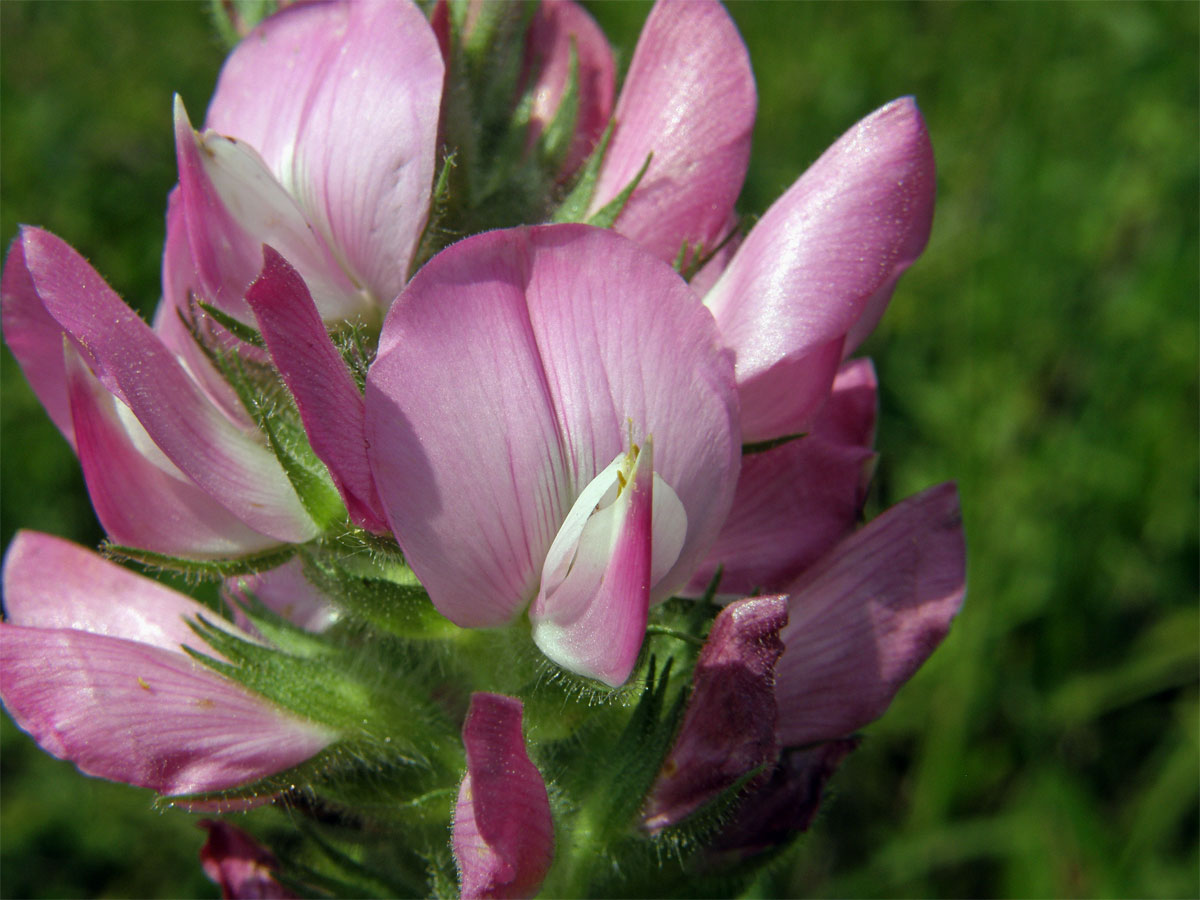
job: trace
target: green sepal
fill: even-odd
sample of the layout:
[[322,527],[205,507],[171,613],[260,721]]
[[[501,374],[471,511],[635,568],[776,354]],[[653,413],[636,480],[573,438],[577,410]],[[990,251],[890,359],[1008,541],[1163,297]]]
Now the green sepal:
[[222,41],[231,50],[249,31],[278,8],[278,0],[210,0],[210,11],[212,19]]
[[239,340],[265,350],[266,346],[265,340],[259,331],[212,305],[206,302],[197,300],[196,303],[198,307],[217,322],[222,327]]
[[551,217],[551,222],[556,223],[583,222],[594,195],[598,181],[600,170],[615,128],[615,120],[610,120],[593,151],[586,160],[572,189]]
[[791,442],[805,437],[809,433],[805,432],[799,432],[764,441],[747,444],[742,444],[742,455],[744,456],[767,452]]
[[314,658],[326,656],[330,651],[329,642],[318,634],[299,627],[267,606],[250,591],[243,591],[247,599],[243,601],[233,600],[237,607],[266,640],[284,652],[297,657]]
[[593,215],[586,220],[588,224],[603,228],[611,228],[623,210],[630,196],[640,183],[653,159],[654,154],[650,153],[635,176],[622,190],[616,197]]
[[247,575],[265,571],[281,565],[293,556],[296,551],[295,545],[284,545],[257,553],[239,557],[201,560],[177,557],[105,541],[101,546],[101,552],[105,557],[118,561],[134,562],[149,569],[180,574],[189,580],[218,580],[237,575]]
[[305,509],[323,532],[347,516],[342,499],[326,467],[313,451],[302,428],[285,416],[263,410],[257,420],[267,438],[268,445],[274,453]]

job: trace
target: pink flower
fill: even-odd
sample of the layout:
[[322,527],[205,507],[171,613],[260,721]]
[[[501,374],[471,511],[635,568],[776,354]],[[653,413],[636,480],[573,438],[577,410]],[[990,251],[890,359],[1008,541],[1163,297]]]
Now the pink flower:
[[[3,580],[7,620],[0,624],[0,694],[13,719],[50,754],[74,762],[84,773],[149,788],[167,796],[225,790],[247,784],[304,762],[337,737],[327,728],[295,716],[195,661],[182,650],[185,645],[215,655],[186,624],[200,615],[218,621],[208,610],[184,596],[115,565],[78,546],[42,533],[20,532],[5,556]],[[227,624],[229,632],[250,638]]]
[[[655,830],[677,822],[760,765],[774,763],[777,747],[786,750],[773,772],[769,769],[724,837],[727,848],[769,845],[774,833],[807,827],[826,779],[854,745],[852,734],[883,714],[896,693],[945,637],[965,595],[965,550],[957,492],[949,482],[927,490],[896,505],[847,538],[805,571],[782,597],[739,601],[721,611],[696,667],[693,695],[682,728],[646,809],[645,827]],[[824,748],[798,754],[787,748]],[[788,797],[790,802],[775,804],[771,798]]]
[[[195,559],[243,555],[314,538],[320,531],[273,453],[194,344],[173,311],[160,317],[157,333],[135,315],[76,251],[50,233],[26,226],[9,250],[0,284],[5,337],[40,401],[79,457],[96,513],[114,543]],[[172,297],[179,242],[169,240],[164,270],[167,305]]]
[[263,21],[241,42],[226,61],[201,135],[193,131],[181,103],[176,100],[176,137],[182,203],[188,243],[197,275],[196,294],[245,319],[244,292],[262,268],[262,244],[274,246],[303,276],[324,320],[360,317],[376,322],[403,286],[428,214],[434,172],[443,65],[434,34],[418,8],[406,0],[296,4]]
[[554,833],[547,791],[541,774],[528,757],[522,732],[522,702],[499,694],[474,693],[463,728],[463,741],[467,757],[467,770],[460,787],[454,817],[452,843],[460,877],[461,897],[465,898],[521,898],[535,895],[551,865],[554,847]]
[[623,682],[633,667],[644,635],[648,606],[681,588],[716,537],[733,498],[741,451],[730,354],[721,348],[710,316],[671,268],[614,233],[585,226],[550,226],[495,232],[467,239],[443,252],[420,271],[390,311],[367,383],[366,409],[370,462],[390,526],[436,607],[451,620],[468,628],[505,625],[529,606],[535,641],[556,663],[615,685]]

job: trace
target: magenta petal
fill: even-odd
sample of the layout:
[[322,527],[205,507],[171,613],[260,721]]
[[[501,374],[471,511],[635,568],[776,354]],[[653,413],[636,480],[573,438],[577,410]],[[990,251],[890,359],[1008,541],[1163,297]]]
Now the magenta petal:
[[71,345],[65,346],[70,401],[79,460],[95,512],[110,539],[116,544],[195,559],[246,555],[280,545],[277,539],[255,532],[191,481],[157,450],[141,425],[122,407],[88,370]]
[[[805,358],[819,348],[845,338],[862,318],[878,317],[893,282],[925,248],[931,226],[935,185],[934,159],[925,123],[911,98],[902,98],[871,114],[839,139],[761,218],[705,300],[728,344],[736,350],[739,386],[744,407],[756,405],[747,388],[765,377],[770,388],[777,385],[769,377],[773,367]],[[856,330],[844,350],[850,352],[859,334]],[[745,427],[749,434],[762,429]]]
[[72,761],[85,773],[173,794],[222,790],[245,784],[299,764],[329,744],[335,735],[318,726],[296,718],[179,653],[132,641],[70,629],[25,627],[0,622],[0,692],[14,720],[50,754]]
[[785,750],[768,777],[751,789],[713,843],[717,852],[735,857],[746,856],[776,847],[790,839],[796,831],[806,831],[811,824],[822,801],[826,784],[846,757],[858,747],[859,738],[851,738],[831,741],[810,747]]
[[776,735],[775,666],[784,648],[779,635],[788,618],[786,597],[778,596],[742,600],[724,608],[715,621],[694,670],[692,695],[676,741],[651,792],[645,810],[644,827],[654,832],[680,821],[759,766],[773,761],[778,749]]
[[253,898],[257,900],[286,900],[295,896],[284,888],[274,877],[278,867],[274,856],[244,831],[220,821],[202,820],[197,824],[208,831],[208,838],[200,852],[201,865],[206,875],[221,889],[224,900],[239,900]]
[[[443,62],[432,30],[419,9],[410,2],[375,3],[299,3],[265,20],[244,39],[226,61],[207,115],[206,127],[251,145],[334,251],[354,280],[385,308],[401,290],[428,212],[435,168],[437,131],[443,80]],[[285,248],[270,242],[296,264]]]
[[460,625],[483,628],[508,622],[536,596],[546,556],[569,511],[585,487],[628,445],[631,424],[637,440],[653,435],[655,473],[675,492],[686,514],[686,537],[671,568],[652,587],[651,602],[682,584],[715,537],[731,503],[740,456],[731,360],[720,346],[711,318],[672,269],[613,232],[575,224],[493,232],[466,239],[439,254],[418,273],[390,311],[367,385],[368,454],[390,524],[412,566],[440,611]]
[[519,700],[497,694],[475,693],[462,730],[467,759],[467,771],[459,792],[453,827],[453,847],[460,877],[462,898],[521,898],[534,896],[541,884],[553,859],[554,833],[547,791],[541,774],[528,757],[521,727],[523,706]]
[[702,0],[659,0],[642,30],[615,112],[616,126],[602,169],[591,211],[604,207],[632,181],[651,152],[654,157],[647,172],[616,222],[616,229],[670,263],[677,257],[684,242],[714,248],[723,236],[746,173],[756,106],[756,91],[747,51],[730,17],[719,3]]
[[282,541],[301,543],[316,536],[316,526],[305,511],[273,453],[220,412],[148,326],[120,300],[81,256],[59,239],[39,229],[24,228],[21,237],[25,264],[45,309],[73,339],[104,386],[126,404],[164,455],[208,494],[253,529]]
[[952,482],[929,489],[893,507],[832,550],[799,580],[790,594],[790,621],[784,632],[786,650],[777,671],[781,741],[786,745],[801,745],[845,736],[880,716],[903,685],[943,639],[965,596],[965,549],[958,495]]
[[808,435],[767,451],[744,456],[734,502],[717,542],[686,588],[692,596],[704,593],[719,565],[723,566],[719,595],[736,596],[784,590],[809,566],[853,530],[859,518],[875,456],[872,450],[876,404],[876,380],[869,360],[858,360],[844,364],[833,386],[833,391]]
[[535,140],[554,118],[563,97],[570,68],[571,48],[575,49],[578,65],[578,108],[575,135],[563,165],[564,176],[572,173],[589,155],[607,124],[612,112],[615,76],[615,67],[611,48],[601,29],[583,8],[570,0],[554,0],[540,4],[527,33],[526,54],[536,74],[531,115],[531,140]]
[[255,315],[272,358],[295,401],[314,452],[326,464],[354,522],[367,530],[383,533],[387,530],[367,459],[364,430],[364,401],[343,359],[330,338],[301,276],[271,247],[265,247],[263,272],[245,296]]

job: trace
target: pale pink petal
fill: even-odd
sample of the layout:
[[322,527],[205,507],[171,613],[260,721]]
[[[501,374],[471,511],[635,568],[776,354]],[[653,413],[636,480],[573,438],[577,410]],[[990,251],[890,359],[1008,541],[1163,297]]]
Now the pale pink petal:
[[181,100],[176,96],[175,111],[176,144],[182,201],[191,254],[195,261],[205,299],[237,317],[249,321],[243,294],[261,269],[261,247],[264,242],[276,246],[298,267],[311,287],[323,316],[332,320],[372,313],[372,301],[344,270],[327,240],[311,224],[295,198],[282,186],[251,145],[223,137],[212,130],[198,135],[192,128]]
[[642,30],[615,112],[616,128],[602,168],[591,212],[608,204],[633,180],[651,152],[654,160],[616,222],[616,229],[670,263],[677,257],[684,242],[713,249],[723,236],[745,176],[756,109],[756,91],[747,51],[730,17],[719,3],[702,0],[659,0]]
[[686,592],[697,596],[706,590],[719,565],[723,566],[719,595],[730,597],[782,590],[856,526],[864,500],[875,455],[872,449],[876,408],[876,383],[873,368],[867,359],[844,364],[811,433],[773,449],[744,456],[734,503],[716,544],[693,575]]
[[[297,626],[313,632],[322,632],[338,620],[339,614],[337,607],[305,577],[301,559],[294,558],[281,566],[259,573],[227,579],[224,590],[234,599],[245,603],[251,595],[260,602]],[[235,621],[247,631],[253,628],[237,606],[233,604]]]
[[547,791],[541,774],[528,757],[521,726],[523,706],[519,700],[498,694],[474,693],[463,729],[463,740],[467,756],[467,772],[459,791],[453,826],[453,850],[459,870],[461,898],[519,898],[535,895],[551,865],[554,848],[554,833]]
[[208,838],[200,852],[201,865],[205,873],[221,890],[224,900],[250,900],[284,900],[295,897],[274,878],[278,867],[274,856],[244,831],[220,821],[202,820],[197,824],[208,832]]
[[[419,9],[410,2],[379,3],[357,2],[295,5],[264,21],[240,44],[226,61],[207,115],[206,127],[251,145],[332,248],[353,280],[385,308],[401,289],[427,216],[435,169],[437,131],[444,64],[432,30]],[[294,264],[298,263],[281,245],[268,240]]]
[[778,750],[776,735],[775,666],[784,648],[779,633],[788,618],[786,597],[779,596],[746,599],[725,607],[715,620],[694,670],[692,692],[680,731],[651,792],[644,811],[643,827],[654,832],[680,821],[759,766],[772,762]]
[[316,536],[316,529],[271,451],[231,421],[215,407],[148,326],[120,300],[81,256],[59,239],[39,229],[24,228],[21,237],[25,264],[45,309],[72,338],[103,385],[125,403],[163,453],[197,485],[253,529],[281,541],[302,542]]
[[216,558],[247,555],[280,545],[278,539],[255,532],[200,488],[163,455],[130,412],[89,371],[71,344],[64,348],[77,453],[93,507],[109,538],[118,544],[191,559]]
[[591,152],[607,124],[612,113],[615,76],[615,66],[610,45],[595,21],[582,7],[570,0],[548,0],[540,5],[529,27],[526,46],[527,61],[537,78],[533,88],[533,108],[531,114],[531,140],[535,140],[555,117],[566,89],[572,47],[576,53],[578,68],[578,111],[574,138],[562,167],[564,175],[575,171]]
[[30,386],[56,426],[74,449],[75,441],[62,354],[63,330],[46,310],[26,265],[23,239],[19,234],[10,246],[0,278],[0,304],[5,342],[17,360]]
[[795,359],[782,359],[753,379],[737,379],[742,416],[743,439],[750,443],[772,440],[781,437],[809,431],[817,414],[826,400],[844,354],[844,341],[840,337]]
[[[840,138],[761,218],[704,301],[716,317],[724,340],[737,351],[738,384],[744,408],[769,409],[787,381],[771,375],[779,365],[796,365],[819,349],[844,338],[864,316],[877,318],[892,284],[923,250],[931,229],[935,176],[933,155],[925,123],[911,98],[902,98],[873,113]],[[760,405],[753,397],[759,390],[767,395]],[[767,430],[745,425],[748,434]],[[855,343],[847,341],[843,352],[851,352]],[[795,369],[786,378],[802,377]]]
[[832,550],[794,585],[790,599],[790,621],[784,632],[786,650],[777,670],[781,741],[786,745],[801,745],[845,736],[880,716],[901,687],[943,639],[965,596],[965,546],[957,492],[951,482],[929,489],[896,505]]
[[177,652],[183,643],[203,651],[206,646],[184,621],[202,614],[213,620],[212,612],[186,596],[112,562],[77,544],[41,532],[19,531],[4,556],[3,580],[5,613],[10,624],[50,629],[72,629],[129,640]]
[[265,247],[262,273],[245,296],[255,315],[271,357],[296,403],[314,453],[326,464],[354,522],[367,530],[382,532],[387,530],[366,455],[363,398],[345,363],[328,334],[302,277],[271,247]]
[[[203,299],[204,293],[190,253],[181,189],[177,186],[168,197],[167,234],[164,250],[162,274],[163,296],[156,310],[152,327],[163,343],[180,361],[192,377],[214,403],[233,421],[248,429],[257,428],[234,391],[208,358],[185,324],[183,316],[187,315],[204,321],[208,316],[194,304],[193,299]],[[256,359],[260,351],[223,334],[226,339],[220,343],[223,349],[236,349],[244,355]]]
[[[636,661],[645,633],[650,596],[653,487],[652,443],[648,440],[639,451],[623,454],[584,491],[567,519],[573,527],[572,517],[582,510],[586,521],[576,537],[572,526],[567,541],[562,540],[564,529],[549,550],[539,592],[529,612],[535,644],[552,660],[571,671],[618,686],[628,678]],[[677,551],[682,544],[682,529],[672,534]],[[592,490],[602,491],[601,499],[593,497]]]
[[717,532],[732,498],[740,452],[729,356],[720,347],[711,319],[671,268],[611,232],[584,226],[548,226],[488,233],[468,239],[442,252],[421,270],[389,314],[367,385],[367,424],[372,468],[394,533],[438,609],[458,624],[483,628],[507,622],[535,597],[548,550],[580,493],[629,443],[653,435],[655,472],[673,489],[686,513],[687,536],[674,565],[652,588],[651,601],[681,585]]
[[173,794],[226,790],[300,764],[330,743],[335,735],[321,727],[294,717],[182,654],[137,642],[70,629],[27,627],[0,622],[0,693],[14,720],[50,754],[72,761],[85,773]]

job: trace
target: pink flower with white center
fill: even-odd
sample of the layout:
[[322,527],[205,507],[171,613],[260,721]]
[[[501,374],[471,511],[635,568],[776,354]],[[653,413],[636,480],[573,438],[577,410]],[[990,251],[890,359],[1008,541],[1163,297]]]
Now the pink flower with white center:
[[[21,532],[10,546],[4,561],[3,584],[7,619],[0,626],[0,696],[14,720],[50,754],[74,762],[84,773],[149,788],[167,796],[226,790],[250,783],[308,760],[338,737],[332,730],[287,712],[187,656],[184,645],[213,655],[186,623],[201,615],[215,622],[209,610],[188,598],[61,539],[33,532]],[[229,632],[250,638],[227,624]]]
[[193,131],[180,101],[176,100],[176,138],[182,205],[201,298],[249,321],[243,293],[262,268],[262,244],[274,246],[303,275],[324,320],[360,317],[376,322],[403,286],[428,214],[434,173],[444,64],[434,34],[419,9],[407,0],[362,0],[358,2],[305,3],[285,8],[256,27],[227,58],[201,134]]
[[711,317],[676,273],[633,243],[602,229],[566,225],[494,232],[467,239],[441,253],[419,272],[390,311],[367,383],[366,418],[371,467],[392,530],[436,607],[458,625],[483,628],[507,624],[529,606],[535,640],[548,656],[565,667],[617,686],[629,676],[644,637],[648,607],[683,586],[717,535],[733,498],[741,452],[731,356],[721,347]]

